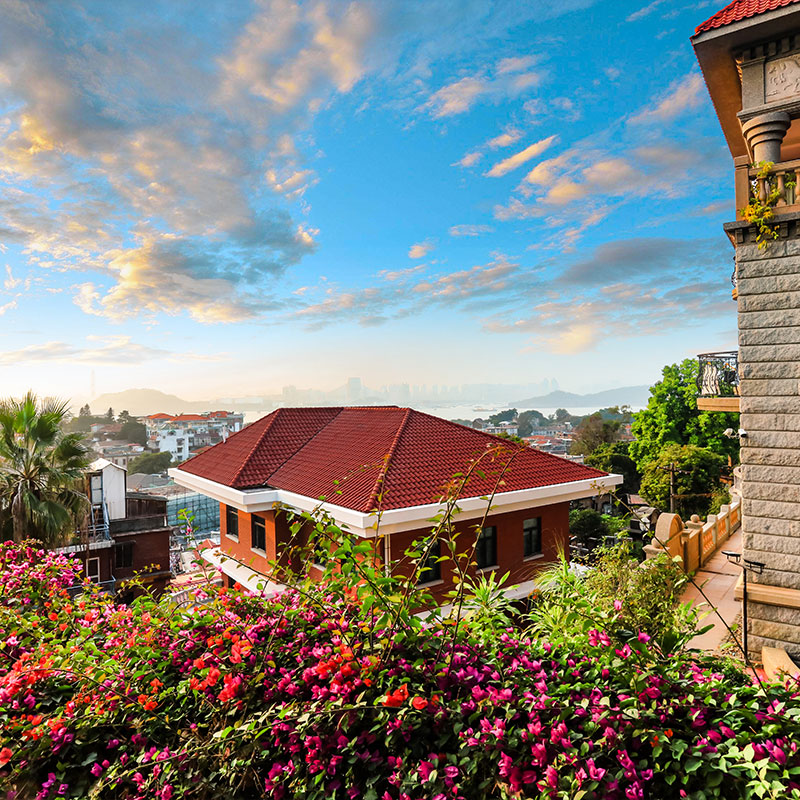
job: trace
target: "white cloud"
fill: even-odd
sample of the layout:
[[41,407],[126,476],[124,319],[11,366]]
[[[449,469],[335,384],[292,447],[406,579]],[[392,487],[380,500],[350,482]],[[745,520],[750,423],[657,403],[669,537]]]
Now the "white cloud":
[[420,259],[425,257],[430,251],[434,249],[434,243],[430,240],[426,240],[426,241],[412,245],[408,252],[408,257],[412,259]]
[[62,362],[87,364],[126,365],[166,359],[171,361],[196,360],[217,360],[221,357],[210,354],[198,354],[190,352],[173,353],[165,349],[144,345],[135,341],[129,336],[119,335],[105,337],[93,336],[85,337],[93,344],[88,347],[78,347],[63,341],[50,341],[31,345],[12,351],[0,351],[0,365],[9,366],[16,366],[34,363]]
[[642,7],[625,18],[627,22],[632,22],[649,15],[665,2],[665,0],[653,0],[650,3]]
[[544,139],[538,141],[509,157],[495,164],[485,175],[494,177],[500,177],[515,169],[543,152],[551,146],[557,139],[557,135],[552,135]]
[[695,71],[672,84],[667,94],[654,105],[644,109],[630,118],[629,122],[635,124],[654,122],[669,122],[681,114],[698,106],[703,98],[704,90],[704,84],[701,75]]
[[503,133],[489,140],[486,145],[489,148],[494,149],[503,148],[515,143],[523,136],[522,131],[516,128],[510,128]]
[[521,72],[528,69],[537,63],[540,59],[536,56],[528,55],[529,56],[512,57],[508,57],[501,60],[496,67],[497,74],[504,74],[514,72]]
[[434,92],[424,106],[429,108],[433,117],[438,118],[464,113],[470,109],[481,95],[489,93],[489,85],[483,78],[466,77],[445,86]]
[[452,166],[459,166],[467,168],[473,166],[482,159],[483,155],[480,151],[474,151],[466,154],[457,162]]
[[494,230],[491,226],[478,224],[461,224],[452,226],[449,229],[449,234],[454,237],[474,237],[479,236],[484,233],[492,232]]

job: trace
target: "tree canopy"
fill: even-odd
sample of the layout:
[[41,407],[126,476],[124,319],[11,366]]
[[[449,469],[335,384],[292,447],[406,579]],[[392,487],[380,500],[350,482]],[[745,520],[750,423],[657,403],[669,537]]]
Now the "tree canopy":
[[643,473],[640,492],[643,497],[654,506],[663,509],[668,509],[670,505],[670,466],[674,464],[676,471],[675,478],[676,512],[686,518],[694,514],[703,516],[718,508],[721,501],[727,500],[726,491],[720,483],[720,474],[727,461],[724,457],[708,449],[692,445],[669,444],[663,448],[658,457],[648,462]]
[[128,420],[123,422],[119,438],[126,441],[133,442],[143,445],[147,444],[147,431],[146,426],[133,419],[129,418]]
[[77,517],[85,507],[86,498],[81,489],[83,471],[88,463],[88,454],[80,434],[63,432],[63,427],[68,414],[68,404],[54,399],[40,400],[30,391],[23,399],[6,399],[0,403],[0,535],[19,541],[26,537],[32,537],[51,545],[59,544],[64,535],[77,527]]
[[735,464],[739,459],[739,440],[724,437],[723,432],[728,428],[738,429],[740,416],[736,413],[706,412],[697,409],[698,388],[696,384],[698,365],[694,359],[687,359],[682,362],[664,367],[661,380],[651,387],[651,395],[647,407],[636,414],[632,426],[632,432],[635,438],[630,447],[630,454],[636,463],[639,470],[643,472],[648,462],[658,457],[669,444],[688,445],[704,448],[725,457],[730,456]]
[[591,454],[601,445],[611,443],[618,439],[621,425],[620,421],[604,419],[601,412],[596,412],[583,418],[575,429],[573,441],[569,451],[573,454]]
[[170,452],[160,452],[158,453],[145,453],[136,457],[129,462],[128,469],[128,474],[140,473],[147,474],[156,474],[164,472],[172,463],[172,458]]
[[622,494],[633,494],[639,492],[641,476],[629,452],[630,442],[625,442],[602,443],[584,458],[586,465],[608,472],[622,475],[624,479],[617,491]]
[[517,409],[511,408],[489,416],[489,420],[490,424],[495,426],[503,422],[511,422],[517,418]]

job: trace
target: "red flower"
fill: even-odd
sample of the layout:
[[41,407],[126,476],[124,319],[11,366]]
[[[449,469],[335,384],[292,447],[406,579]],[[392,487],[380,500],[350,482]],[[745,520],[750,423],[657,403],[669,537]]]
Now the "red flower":
[[383,703],[386,707],[399,707],[407,700],[409,695],[408,690],[408,686],[405,684],[393,692],[387,693]]
[[10,760],[13,754],[12,749],[5,747],[0,750],[0,767],[5,766]]
[[414,708],[421,711],[425,709],[428,705],[428,701],[422,697],[417,696],[412,699],[411,703]]

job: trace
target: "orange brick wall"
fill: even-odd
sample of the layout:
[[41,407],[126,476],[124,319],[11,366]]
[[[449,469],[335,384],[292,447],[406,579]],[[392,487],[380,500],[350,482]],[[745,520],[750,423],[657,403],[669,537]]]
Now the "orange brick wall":
[[[569,504],[565,502],[526,510],[489,515],[485,524],[497,526],[497,576],[510,572],[508,584],[518,583],[531,579],[540,568],[554,562],[560,549],[568,553],[568,522]],[[269,511],[256,514],[265,519],[267,553],[266,557],[251,549],[250,514],[238,511],[239,538],[237,542],[227,536],[225,507],[223,503],[220,515],[222,550],[238,561],[261,573],[271,572],[267,561],[275,559],[278,551],[291,541],[291,533],[285,513]],[[538,558],[523,559],[523,520],[541,516],[542,556]],[[391,538],[391,558],[395,561],[402,559],[403,552],[410,547],[412,542],[429,534],[429,527],[417,530],[393,534]],[[454,563],[449,559],[441,563],[441,583],[431,585],[430,590],[438,600],[453,587]],[[471,549],[479,519],[456,524],[459,534],[457,545],[459,553]],[[302,553],[294,552],[291,563],[294,569],[302,568]],[[401,561],[398,569],[409,575],[413,565]],[[301,531],[294,541],[299,548],[306,542],[305,534]],[[312,567],[309,573],[313,579],[321,572]],[[449,552],[447,546],[442,542],[441,554]]]

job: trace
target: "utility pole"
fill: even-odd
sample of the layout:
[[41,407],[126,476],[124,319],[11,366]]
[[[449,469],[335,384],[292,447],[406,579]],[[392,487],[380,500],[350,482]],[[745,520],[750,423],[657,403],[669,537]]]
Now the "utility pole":
[[690,474],[690,471],[678,469],[675,462],[671,462],[668,466],[658,468],[670,473],[670,513],[676,513],[676,502],[677,497],[675,483],[675,476],[678,474]]

